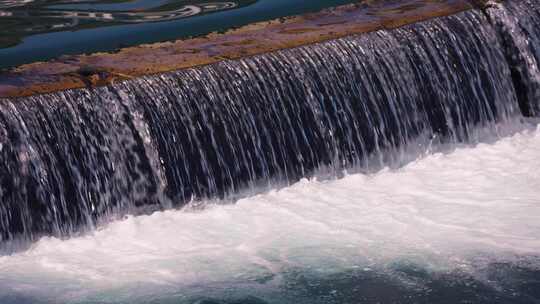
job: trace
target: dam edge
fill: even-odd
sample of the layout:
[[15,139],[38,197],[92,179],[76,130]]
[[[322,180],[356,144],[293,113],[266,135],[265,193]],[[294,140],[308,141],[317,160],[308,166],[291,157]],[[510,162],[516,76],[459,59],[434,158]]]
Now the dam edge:
[[251,24],[221,33],[214,33],[201,37],[129,47],[114,52],[64,56],[50,61],[31,63],[0,72],[0,98],[15,98],[43,94],[72,89],[105,86],[110,84],[135,78],[202,66],[226,60],[234,60],[276,51],[303,46],[384,29],[391,29],[431,19],[455,14],[484,6],[486,1],[468,0],[451,0],[435,3],[425,0],[419,5],[412,5],[408,2],[397,5],[390,5],[383,2],[377,5],[366,6],[361,3],[345,5],[317,12]]

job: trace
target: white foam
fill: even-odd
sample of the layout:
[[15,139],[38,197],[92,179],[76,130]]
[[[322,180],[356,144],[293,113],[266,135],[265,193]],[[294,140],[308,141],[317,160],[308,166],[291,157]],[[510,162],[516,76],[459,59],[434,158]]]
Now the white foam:
[[163,288],[199,285],[272,276],[279,281],[280,270],[295,267],[326,273],[361,267],[377,267],[398,260],[418,261],[430,267],[443,269],[470,266],[470,260],[480,257],[492,258],[540,254],[540,127],[535,130],[524,131],[491,144],[460,148],[451,153],[430,155],[398,170],[385,170],[373,175],[353,174],[339,180],[328,181],[304,180],[292,186],[241,200],[233,205],[215,206],[199,212],[169,211],[128,219],[113,223],[91,235],[64,241],[52,238],[44,238],[26,252],[0,258],[0,292],[16,292],[57,299],[72,299],[115,290],[131,290],[120,294],[145,294]]

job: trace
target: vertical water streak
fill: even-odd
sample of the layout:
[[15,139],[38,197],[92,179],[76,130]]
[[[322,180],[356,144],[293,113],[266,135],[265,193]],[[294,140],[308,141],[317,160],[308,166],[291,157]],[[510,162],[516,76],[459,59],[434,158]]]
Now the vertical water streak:
[[0,105],[1,146],[0,159],[1,173],[0,200],[2,204],[0,211],[1,238],[6,241],[20,236],[30,240],[45,234],[68,235],[82,228],[92,228],[102,219],[132,211],[134,207],[158,204],[157,194],[158,184],[153,172],[149,166],[141,140],[133,125],[133,118],[114,92],[106,88],[95,90],[76,90],[10,101],[3,101]]
[[540,116],[540,1],[536,0],[511,0],[498,4],[494,4],[486,10],[493,24],[499,32],[502,46],[511,68],[512,77],[515,85],[522,112],[525,116]]
[[82,89],[0,102],[0,236],[5,241],[21,236],[30,240],[42,234],[64,235],[77,231],[80,226],[91,228],[107,217],[152,210],[182,205],[193,199],[222,197],[263,184],[271,185],[274,180],[292,182],[326,168],[334,175],[352,167],[368,170],[382,166],[401,164],[405,149],[412,143],[420,144],[419,150],[427,150],[431,141],[452,142],[477,141],[477,130],[494,128],[495,124],[515,116],[518,105],[509,70],[495,32],[483,14],[475,10],[407,26],[393,31],[380,31],[252,57],[128,81],[99,89]]
[[328,167],[335,173],[344,168],[371,166],[369,159],[378,159],[381,166],[399,162],[400,151],[411,141],[423,137],[452,142],[475,140],[477,128],[490,128],[496,122],[517,114],[517,102],[509,71],[495,32],[480,12],[472,11],[409,26],[393,31],[383,31],[232,61],[227,61],[197,69],[191,69],[126,83],[123,89],[137,92],[139,106],[144,113],[161,158],[167,182],[167,192],[174,202],[181,203],[192,198],[223,196],[254,184],[277,177],[291,181],[310,174],[322,167]]

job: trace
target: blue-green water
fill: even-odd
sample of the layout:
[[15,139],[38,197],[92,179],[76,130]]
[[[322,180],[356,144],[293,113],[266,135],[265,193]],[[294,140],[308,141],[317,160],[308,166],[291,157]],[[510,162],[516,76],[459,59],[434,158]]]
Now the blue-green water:
[[37,61],[42,61],[68,54],[76,54],[115,50],[122,47],[202,35],[215,31],[221,31],[251,23],[309,12],[357,1],[347,0],[237,0],[222,1],[180,0],[162,0],[152,1],[148,0],[66,1],[56,1],[0,0],[0,69]]

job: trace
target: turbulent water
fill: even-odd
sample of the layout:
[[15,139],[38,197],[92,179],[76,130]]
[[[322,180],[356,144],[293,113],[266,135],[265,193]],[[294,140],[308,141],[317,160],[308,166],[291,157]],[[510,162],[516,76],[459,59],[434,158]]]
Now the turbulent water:
[[4,304],[48,303],[281,303],[537,303],[540,299],[540,203],[540,124],[498,141],[473,146],[463,146],[448,154],[436,153],[413,162],[398,170],[386,169],[371,175],[353,174],[331,181],[303,180],[289,187],[243,199],[232,205],[208,207],[204,210],[168,211],[115,222],[89,235],[64,241],[45,237],[26,252],[0,258],[0,302]]
[[540,112],[540,3],[527,0],[493,4],[486,11],[473,10],[392,30],[375,32],[263,55],[119,83],[102,88],[73,90],[19,99],[0,100],[0,252],[0,303],[299,303],[418,302],[533,303],[540,302],[540,153],[540,131],[537,118]]

